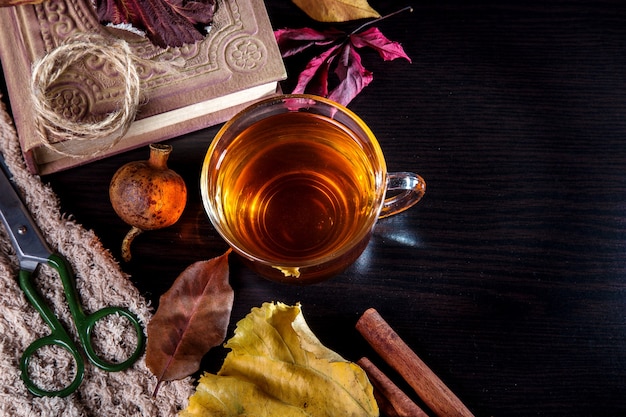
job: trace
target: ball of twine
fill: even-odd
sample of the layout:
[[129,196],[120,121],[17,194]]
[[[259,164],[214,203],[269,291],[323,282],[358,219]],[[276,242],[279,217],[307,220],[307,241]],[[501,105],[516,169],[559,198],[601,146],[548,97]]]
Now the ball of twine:
[[[34,63],[32,70],[31,85],[35,120],[42,143],[55,152],[69,157],[80,157],[97,154],[116,145],[126,133],[134,120],[139,106],[140,94],[140,81],[132,52],[127,42],[119,39],[110,39],[98,34],[78,33]],[[118,109],[108,114],[100,120],[92,122],[71,121],[55,110],[53,104],[54,96],[47,91],[70,66],[89,57],[103,59],[110,63],[115,71],[122,75],[124,83],[124,91]],[[56,142],[75,141],[91,141],[111,137],[109,141],[95,149],[86,146],[87,152],[81,153],[76,150],[68,150],[71,146],[66,146],[63,150],[51,143],[50,137]]]

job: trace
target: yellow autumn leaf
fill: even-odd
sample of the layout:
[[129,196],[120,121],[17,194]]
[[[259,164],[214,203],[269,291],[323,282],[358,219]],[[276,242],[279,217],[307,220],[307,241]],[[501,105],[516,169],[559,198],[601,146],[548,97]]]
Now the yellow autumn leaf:
[[187,408],[179,414],[179,417],[194,417],[198,416],[217,417],[245,416],[264,417],[310,417],[311,415],[301,409],[270,398],[258,387],[251,383],[235,377],[227,377],[206,373],[200,379],[195,393],[190,398]]
[[379,415],[378,407],[373,396],[373,388],[364,371],[357,365],[346,360],[333,351],[323,346],[307,325],[301,313],[300,305],[290,306],[280,303],[265,303],[261,308],[255,308],[237,324],[235,335],[224,345],[231,349],[217,375],[206,373],[200,378],[196,391],[190,398],[188,407],[180,413],[179,417],[198,417],[219,416],[226,417],[245,416],[266,417],[273,416],[296,417],[375,417]]
[[375,18],[380,17],[380,14],[370,6],[366,0],[292,0],[297,6],[313,19],[322,22],[343,22],[360,19],[369,18]]

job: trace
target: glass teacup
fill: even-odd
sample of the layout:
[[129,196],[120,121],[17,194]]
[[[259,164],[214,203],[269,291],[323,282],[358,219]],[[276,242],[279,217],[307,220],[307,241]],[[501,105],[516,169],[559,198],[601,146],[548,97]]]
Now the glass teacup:
[[[394,215],[407,209],[419,201],[425,192],[425,182],[419,175],[408,172],[388,173],[382,151],[373,133],[358,116],[346,108],[325,98],[309,95],[279,95],[257,102],[235,116],[222,127],[207,150],[201,173],[201,191],[204,208],[214,227],[251,269],[270,280],[295,284],[307,284],[321,281],[339,273],[356,260],[368,244],[373,228],[379,218]],[[394,196],[386,198],[388,191],[394,191]]]

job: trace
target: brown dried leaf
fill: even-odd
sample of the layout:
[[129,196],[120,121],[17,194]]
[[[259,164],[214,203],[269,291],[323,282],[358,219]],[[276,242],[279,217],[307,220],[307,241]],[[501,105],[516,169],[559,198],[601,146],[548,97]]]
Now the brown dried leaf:
[[370,6],[366,0],[292,0],[297,6],[313,19],[322,22],[343,22],[366,18],[375,18],[380,17],[380,14]]
[[159,382],[184,378],[198,370],[203,356],[213,347],[223,342],[225,338],[232,308],[234,293],[228,281],[229,274],[228,261],[229,249],[225,254],[207,261],[196,262],[181,273],[168,291],[161,296],[157,312],[147,326],[146,365],[157,378]]

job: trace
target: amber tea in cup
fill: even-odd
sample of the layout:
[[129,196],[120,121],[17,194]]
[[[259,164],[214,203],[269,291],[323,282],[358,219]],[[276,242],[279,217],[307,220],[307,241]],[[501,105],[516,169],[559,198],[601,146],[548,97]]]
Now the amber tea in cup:
[[[214,227],[253,270],[270,280],[300,284],[317,282],[339,273],[357,259],[367,244],[377,219],[403,211],[417,202],[424,193],[425,183],[418,175],[410,173],[387,173],[383,154],[373,134],[361,119],[345,107],[324,98],[307,95],[281,95],[258,102],[241,112],[223,126],[207,151],[201,174],[201,190],[204,207]],[[385,200],[386,191],[392,189],[403,191]]]

